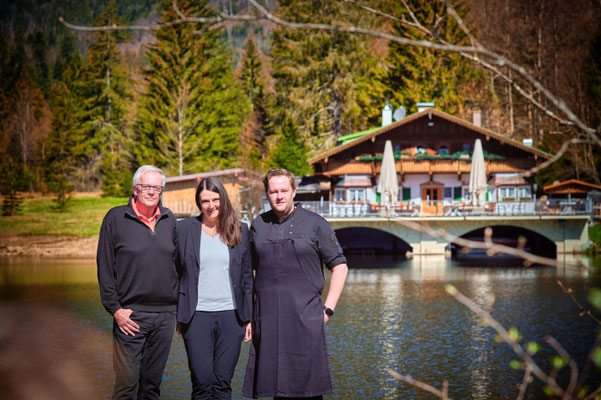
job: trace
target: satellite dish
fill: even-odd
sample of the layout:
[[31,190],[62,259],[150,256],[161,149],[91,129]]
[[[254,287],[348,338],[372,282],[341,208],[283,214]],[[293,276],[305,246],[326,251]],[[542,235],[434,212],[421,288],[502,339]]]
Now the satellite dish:
[[405,109],[402,105],[401,107],[395,110],[393,114],[393,119],[398,122],[404,118],[406,114]]

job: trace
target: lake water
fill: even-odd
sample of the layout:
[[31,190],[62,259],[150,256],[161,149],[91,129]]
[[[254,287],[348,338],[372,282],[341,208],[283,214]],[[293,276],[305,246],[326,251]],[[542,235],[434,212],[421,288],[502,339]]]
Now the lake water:
[[[418,257],[380,267],[354,269],[350,271],[343,296],[326,330],[335,392],[329,399],[413,399],[434,398],[424,392],[390,377],[385,370],[391,369],[428,383],[440,389],[444,380],[449,382],[449,397],[457,399],[515,399],[524,373],[509,366],[511,360],[517,359],[506,344],[495,343],[493,331],[482,326],[471,312],[444,291],[445,284],[450,283],[478,304],[486,306],[493,294],[495,299],[491,314],[506,327],[515,326],[527,341],[542,343],[542,350],[534,356],[546,372],[550,370],[548,361],[554,353],[544,340],[547,335],[555,337],[582,367],[600,327],[588,317],[579,317],[577,307],[555,282],[559,280],[572,289],[577,299],[586,305],[586,297],[591,287],[601,287],[599,273],[570,267],[488,268],[463,267],[442,257]],[[0,258],[0,397],[11,398],[41,398],[40,393],[54,391],[56,398],[109,398],[113,383],[111,319],[100,303],[94,260],[11,258]],[[162,387],[162,399],[189,399],[190,387],[186,356],[181,338],[175,336]],[[244,344],[233,382],[233,398],[239,399],[249,346]],[[535,382],[528,390],[525,398],[534,399],[543,397],[541,383]],[[601,382],[601,375],[593,366],[589,375],[589,383]]]

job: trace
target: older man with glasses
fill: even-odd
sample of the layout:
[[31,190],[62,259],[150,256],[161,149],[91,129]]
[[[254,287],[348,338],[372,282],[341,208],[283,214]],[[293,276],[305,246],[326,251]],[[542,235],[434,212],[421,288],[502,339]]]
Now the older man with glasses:
[[170,210],[159,205],[165,181],[164,173],[156,167],[145,165],[137,170],[133,178],[133,194],[130,198],[128,204],[111,209],[104,218],[100,233],[97,256],[98,276],[102,304],[114,318],[113,331],[113,360],[116,378],[112,399],[135,399],[137,390],[137,399],[159,399],[161,378],[166,364],[175,328],[176,310],[178,295],[178,275],[175,265],[176,238],[175,233],[176,219]]

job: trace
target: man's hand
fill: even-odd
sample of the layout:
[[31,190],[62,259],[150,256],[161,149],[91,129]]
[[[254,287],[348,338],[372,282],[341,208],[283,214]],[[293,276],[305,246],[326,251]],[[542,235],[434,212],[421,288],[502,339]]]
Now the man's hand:
[[245,333],[244,342],[248,342],[251,341],[252,337],[252,328],[251,323],[248,323],[246,326]]
[[329,321],[330,317],[325,313],[325,311],[323,312],[324,318],[324,324],[325,324]]
[[135,333],[139,332],[139,325],[129,318],[133,311],[134,310],[121,308],[114,313],[114,317],[117,324],[120,330],[126,335],[135,336]]

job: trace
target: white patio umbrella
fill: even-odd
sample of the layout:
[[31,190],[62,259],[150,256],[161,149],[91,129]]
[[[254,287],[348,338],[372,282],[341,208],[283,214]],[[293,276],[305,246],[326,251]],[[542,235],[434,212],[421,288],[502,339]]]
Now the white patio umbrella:
[[469,182],[469,187],[468,187],[472,200],[472,205],[477,206],[484,206],[487,187],[487,177],[481,139],[476,139],[472,156],[470,177]]
[[377,188],[377,192],[381,194],[381,204],[392,205],[396,204],[399,192],[398,181],[394,156],[391,141],[386,140],[381,167],[380,175]]

